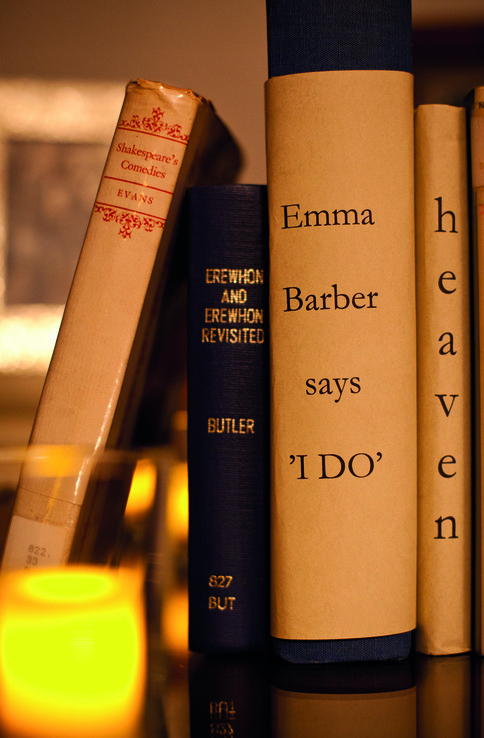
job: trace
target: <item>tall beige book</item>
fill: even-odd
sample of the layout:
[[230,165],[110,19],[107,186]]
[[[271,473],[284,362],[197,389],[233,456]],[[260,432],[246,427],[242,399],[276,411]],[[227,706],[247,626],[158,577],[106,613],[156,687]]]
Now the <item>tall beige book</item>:
[[348,661],[359,656],[350,649],[356,640],[406,635],[416,627],[416,509],[417,503],[416,416],[416,340],[414,230],[413,77],[407,72],[380,70],[350,70],[271,77],[267,84],[267,137],[271,270],[270,289],[272,420],[272,636],[283,641],[338,641],[328,659],[348,650]]
[[[127,85],[125,98],[104,169],[31,434],[29,448],[58,447],[62,462],[52,476],[34,477],[31,464],[26,465],[20,479],[4,552],[3,569],[58,565],[67,562],[93,462],[105,448],[115,448],[126,429],[134,390],[140,391],[138,372],[144,349],[144,338],[148,335],[165,281],[174,235],[185,188],[194,183],[232,181],[240,164],[239,149],[210,102],[192,91],[142,79]],[[69,449],[68,461],[62,457],[62,449]],[[33,563],[32,552],[39,552]]]
[[484,380],[484,85],[473,89],[467,98],[469,144],[470,148],[472,199],[472,242],[475,304],[476,379],[475,383],[476,397],[475,447],[476,485],[475,529],[476,556],[475,563],[475,613],[474,648],[479,654],[484,655],[484,547],[483,543],[484,529],[484,467],[481,456],[484,452],[484,404],[483,400]]
[[418,580],[416,649],[426,654],[443,655],[466,652],[471,649],[471,378],[470,335],[469,211],[467,179],[466,113],[463,107],[443,105],[422,105],[417,108],[415,116],[416,246],[417,284],[418,378]]

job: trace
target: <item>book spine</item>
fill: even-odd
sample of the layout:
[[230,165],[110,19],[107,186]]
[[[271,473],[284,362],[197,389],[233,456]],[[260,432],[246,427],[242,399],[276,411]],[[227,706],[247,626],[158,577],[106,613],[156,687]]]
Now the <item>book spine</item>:
[[[272,78],[267,82],[267,119],[271,278],[270,286],[272,421],[272,636],[288,643],[275,643],[290,659],[292,647],[305,651],[293,641],[318,641],[311,655],[302,653],[301,658],[332,660],[366,658],[355,641],[409,633],[416,625],[416,341],[414,236],[412,75],[389,71],[337,71]],[[393,646],[387,651],[378,640],[370,658],[391,657]]]
[[190,136],[202,99],[190,92],[142,80],[127,86],[126,95],[100,184],[34,423],[29,445],[76,446],[82,458],[75,472],[64,476],[55,471],[52,478],[33,478],[26,469],[20,480],[4,554],[3,567],[8,569],[28,566],[29,547],[35,546],[44,552],[37,565],[54,565],[66,562],[87,483],[91,455],[99,453],[105,447],[156,258],[162,258],[166,242],[162,237]]
[[479,654],[484,655],[484,547],[483,543],[484,503],[483,492],[484,486],[482,456],[484,448],[484,405],[482,399],[484,384],[484,210],[484,87],[480,86],[473,89],[466,102],[468,113],[468,130],[470,153],[471,192],[472,210],[472,243],[474,276],[475,328],[475,387],[476,403],[475,426],[475,463],[476,485],[475,525],[475,612],[474,647]]
[[275,651],[288,661],[315,662],[401,658],[408,654],[416,621],[416,537],[417,525],[415,256],[414,252],[413,79],[411,64],[411,7],[409,1],[376,0],[362,8],[361,3],[306,2],[297,6],[288,0],[268,0],[269,74],[266,90],[266,112],[270,246],[272,496],[271,501],[271,630]]
[[189,237],[188,419],[189,527],[189,646],[193,651],[218,652],[238,652],[265,647],[268,637],[269,448],[268,329],[268,244],[266,187],[261,185],[235,185],[230,187],[196,187],[188,190]]
[[424,105],[417,108],[415,118],[416,235],[418,367],[418,572],[416,648],[423,653],[441,655],[466,652],[471,648],[471,429],[470,290],[466,125],[465,108],[443,105]]

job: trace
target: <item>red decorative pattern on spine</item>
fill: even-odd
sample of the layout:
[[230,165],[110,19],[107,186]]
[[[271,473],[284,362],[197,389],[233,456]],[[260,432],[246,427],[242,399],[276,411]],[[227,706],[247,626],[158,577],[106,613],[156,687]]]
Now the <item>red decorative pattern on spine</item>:
[[182,131],[182,129],[179,123],[171,124],[167,123],[163,120],[164,112],[160,107],[153,108],[151,116],[146,116],[142,118],[137,114],[133,114],[130,120],[126,119],[121,120],[118,127],[124,129],[132,130],[165,136],[177,141],[186,143],[189,138],[189,134]]
[[155,228],[163,229],[165,221],[162,219],[117,208],[113,206],[107,206],[100,203],[95,203],[94,213],[102,213],[103,221],[108,222],[114,222],[120,225],[119,235],[124,239],[131,237],[133,231],[142,229],[148,232],[153,232]]

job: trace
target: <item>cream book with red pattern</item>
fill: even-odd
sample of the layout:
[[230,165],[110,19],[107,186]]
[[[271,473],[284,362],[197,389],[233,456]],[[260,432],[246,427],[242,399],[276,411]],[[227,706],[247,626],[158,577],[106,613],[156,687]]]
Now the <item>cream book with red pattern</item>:
[[232,181],[240,164],[239,148],[209,101],[194,92],[140,79],[127,85],[125,98],[104,169],[34,423],[29,448],[49,447],[68,449],[69,457],[52,476],[39,477],[30,473],[31,465],[25,465],[18,487],[3,558],[3,569],[22,568],[33,565],[29,554],[33,547],[44,555],[36,558],[35,566],[52,566],[67,562],[93,461],[107,447],[115,447],[123,424],[119,421],[119,402],[129,405],[130,390],[135,385],[133,347],[143,344],[143,332],[148,328],[152,309],[163,287],[185,188],[194,183]]

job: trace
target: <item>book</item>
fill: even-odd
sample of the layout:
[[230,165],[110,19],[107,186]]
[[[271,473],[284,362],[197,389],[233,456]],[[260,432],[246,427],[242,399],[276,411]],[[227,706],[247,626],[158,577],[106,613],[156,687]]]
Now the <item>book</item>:
[[[227,182],[235,177],[241,160],[238,146],[208,100],[190,90],[184,90],[147,79],[129,83],[92,212],[31,433],[29,448],[59,448],[60,467],[54,478],[34,479],[25,468],[18,486],[3,558],[3,569],[27,567],[29,547],[36,546],[43,553],[36,566],[53,566],[67,562],[92,466],[103,450],[127,445],[136,413],[136,399],[141,391],[140,372],[148,352],[144,339],[149,339],[166,278],[180,208],[186,186],[196,181]],[[61,456],[64,449],[70,450],[67,461]],[[70,474],[61,475],[67,466]]]
[[444,655],[469,651],[471,647],[471,510],[472,500],[470,295],[469,246],[469,207],[467,181],[466,113],[463,107],[447,105],[420,105],[415,111],[416,242],[418,393],[418,575],[416,649],[426,654]]
[[482,456],[484,445],[484,405],[482,399],[484,383],[484,265],[483,261],[484,247],[484,85],[472,89],[466,98],[465,105],[467,110],[470,172],[470,196],[472,208],[471,228],[473,277],[474,321],[474,362],[475,380],[474,384],[475,396],[474,436],[475,440],[475,563],[475,577],[474,648],[480,655],[484,655],[484,563],[483,526],[484,522],[483,473]]
[[269,79],[266,84],[266,127],[271,279],[270,290],[272,492],[271,497],[271,631],[275,652],[288,661],[313,662],[402,658],[409,653],[416,620],[416,509],[417,505],[415,260],[414,255],[413,78],[411,67],[411,2],[330,3],[268,1]]
[[190,188],[187,194],[189,231],[188,356],[187,384],[189,517],[188,550],[189,625],[189,646],[191,650],[213,653],[241,652],[263,648],[269,642],[269,364],[268,327],[268,244],[267,193],[265,185],[238,184],[234,185]]
[[[172,456],[176,454],[173,441],[173,425],[184,388],[186,369],[187,253],[182,205],[175,234],[173,238],[169,268],[162,288],[157,291],[156,308],[151,311],[149,337],[143,333],[143,349],[137,362],[136,368],[129,370],[136,379],[136,387],[130,390],[129,401],[131,411],[119,402],[115,416],[118,420],[117,447],[127,449],[126,457],[118,472],[114,466],[114,459],[109,458],[103,469],[99,459],[91,473],[74,533],[69,559],[70,563],[91,563],[117,565],[126,555],[123,527],[128,523],[133,471],[133,464],[129,462],[135,449],[140,459],[144,452],[145,463],[154,462],[160,481],[164,474],[161,450],[170,448]],[[165,495],[158,479],[155,508],[165,504]],[[153,509],[147,513],[151,521],[155,516]],[[119,462],[121,455],[117,449],[116,457]]]

